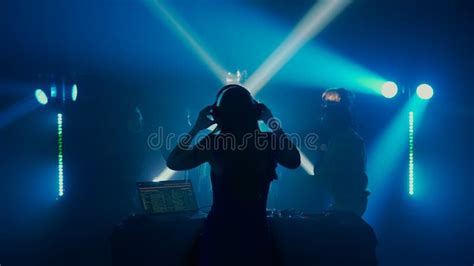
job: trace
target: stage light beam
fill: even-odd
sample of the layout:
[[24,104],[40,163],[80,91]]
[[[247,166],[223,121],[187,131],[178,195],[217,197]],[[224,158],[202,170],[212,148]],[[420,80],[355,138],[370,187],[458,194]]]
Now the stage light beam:
[[[293,56],[307,42],[321,31],[339,14],[352,2],[348,0],[325,0],[323,1],[318,1],[307,13],[281,45],[271,54],[245,83],[244,86],[255,96],[261,88],[263,88],[268,82]],[[308,159],[305,154],[300,151],[301,159],[301,165],[306,172],[310,175],[314,175],[314,166]]]
[[165,181],[170,180],[173,175],[179,171],[177,171],[173,170],[167,167],[159,174],[161,175],[156,176],[153,180],[154,182]]
[[304,153],[303,154],[300,150],[301,166],[309,175],[313,176],[314,174],[314,166]]
[[[414,162],[414,157],[410,157],[410,146],[414,154],[414,146],[410,145],[410,137],[414,137],[410,133],[414,133],[415,129],[421,122],[429,102],[417,97],[411,97],[408,101],[389,124],[382,132],[375,142],[370,148],[367,158],[369,158],[367,164],[367,174],[369,177],[369,189],[372,193],[369,202],[367,210],[364,216],[366,220],[372,224],[377,224],[380,218],[379,213],[382,208],[385,208],[389,198],[392,196],[389,192],[390,185],[398,181],[390,179],[399,176],[397,167],[406,157],[408,149],[408,186],[410,195],[410,182],[413,181],[413,194],[415,189],[414,179],[416,171]],[[371,160],[370,158],[383,158],[383,164],[378,160]],[[407,116],[408,118],[408,135],[407,132]],[[416,113],[416,121],[414,118]]]
[[197,39],[184,25],[184,23],[175,15],[173,15],[169,8],[165,7],[160,1],[156,0],[144,0],[145,3],[153,13],[162,19],[166,24],[172,28],[179,38],[183,40],[193,51],[217,78],[223,83],[225,82],[225,78],[228,72],[206,51]]
[[314,44],[304,48],[289,62],[284,67],[275,79],[279,82],[283,82],[295,87],[301,86],[305,88],[311,87],[315,88],[327,87],[325,88],[340,87],[344,87],[349,89],[354,92],[367,94],[382,95],[381,89],[383,85],[387,80],[377,74],[346,58],[338,54],[330,48],[320,44]]
[[324,0],[322,1],[318,1],[307,13],[290,34],[283,42],[262,64],[247,81],[244,85],[254,96],[283,66],[284,66],[303,45],[320,32],[339,14],[352,2],[348,0]]
[[7,127],[10,123],[14,122],[24,116],[33,111],[41,106],[33,95],[30,95],[25,98],[14,104],[6,109],[0,112],[0,128]]
[[[269,56],[249,79],[245,82],[244,86],[254,95],[279,71],[304,44],[320,32],[339,14],[352,2],[348,0],[322,0],[315,4],[307,13],[281,45]],[[160,14],[167,19],[170,24],[175,28],[182,38],[186,40],[204,62],[206,62],[211,71],[221,79],[226,76],[227,72],[221,67],[211,60],[211,58],[199,44],[169,12],[157,1],[151,1],[157,7]],[[300,151],[302,163],[301,165],[308,174],[314,175],[313,165],[304,154]],[[164,180],[168,180],[177,172],[167,168],[153,181]]]

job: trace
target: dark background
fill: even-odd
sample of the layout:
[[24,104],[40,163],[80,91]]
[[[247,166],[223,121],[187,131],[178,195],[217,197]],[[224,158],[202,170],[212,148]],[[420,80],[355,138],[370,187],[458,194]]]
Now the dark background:
[[[68,265],[106,265],[109,261],[107,239],[114,225],[132,213],[140,211],[135,190],[135,181],[152,179],[164,169],[163,152],[147,148],[146,136],[163,126],[166,132],[183,133],[187,128],[187,110],[193,118],[203,106],[211,103],[221,84],[183,41],[140,1],[99,0],[95,1],[0,1],[0,112],[31,98],[36,88],[48,88],[52,81],[78,82],[78,101],[67,105],[64,111],[65,167],[65,197],[56,201],[57,183],[56,109],[49,105],[39,107],[0,127],[0,265],[64,264],[63,257],[75,258]],[[406,186],[406,161],[384,167],[395,170],[381,193],[385,195],[383,202],[371,202],[379,211],[367,219],[374,227],[380,242],[378,252],[381,265],[471,265],[474,261],[474,221],[473,140],[472,69],[474,60],[472,10],[469,1],[356,1],[309,44],[322,43],[347,59],[407,88],[414,88],[421,82],[429,82],[436,91],[416,132],[416,165],[423,169],[418,182],[421,192],[414,198],[408,197]],[[312,5],[312,1],[201,1],[168,1],[167,2],[218,61],[232,71],[244,68],[251,74],[276,47]],[[326,88],[318,84],[296,85],[278,75],[259,94],[259,100],[267,103],[282,120],[287,131],[304,134],[314,129],[320,94]],[[295,208],[310,212],[321,211],[324,200],[315,187],[315,181],[302,170],[291,171],[280,170],[280,179],[274,183],[269,201],[270,208]],[[372,95],[358,94],[354,111],[368,151],[403,106],[406,93],[391,100]],[[201,207],[210,204],[208,185],[200,173],[192,172],[193,181],[200,180],[198,199]],[[135,133],[132,127],[136,105],[142,110],[145,122],[143,132]],[[278,38],[255,33],[250,23],[279,32]],[[367,159],[383,166],[384,156]],[[292,64],[303,72],[309,69]]]

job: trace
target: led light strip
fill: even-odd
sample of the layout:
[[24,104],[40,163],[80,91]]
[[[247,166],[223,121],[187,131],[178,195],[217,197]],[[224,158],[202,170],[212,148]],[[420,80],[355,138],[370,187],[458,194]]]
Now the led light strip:
[[409,194],[412,195],[414,194],[414,116],[413,111],[410,111],[409,114]]
[[58,135],[58,185],[59,189],[58,194],[61,198],[64,194],[64,190],[63,161],[63,125],[62,114],[58,113],[57,117]]

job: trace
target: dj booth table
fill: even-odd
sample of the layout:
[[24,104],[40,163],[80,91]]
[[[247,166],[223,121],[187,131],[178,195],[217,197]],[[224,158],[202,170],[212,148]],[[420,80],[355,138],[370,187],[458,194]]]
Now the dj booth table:
[[[268,218],[274,244],[274,248],[277,255],[278,265],[377,265],[375,250],[377,243],[375,235],[371,227],[361,219],[349,214],[328,213],[302,218]],[[112,260],[112,265],[195,265],[199,235],[205,219],[204,217],[190,219],[141,216],[132,216],[119,225],[115,227],[110,239]]]

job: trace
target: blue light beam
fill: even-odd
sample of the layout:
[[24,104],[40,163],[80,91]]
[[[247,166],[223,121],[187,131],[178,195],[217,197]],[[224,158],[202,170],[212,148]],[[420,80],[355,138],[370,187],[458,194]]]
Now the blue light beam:
[[[352,2],[348,0],[323,0],[315,4],[307,13],[281,45],[269,56],[249,79],[245,82],[244,86],[254,95],[273,77],[304,44],[320,32],[340,13]],[[221,81],[227,72],[215,62],[199,44],[196,40],[164,7],[160,2],[150,0],[145,2],[149,5],[158,7],[151,10],[158,11],[160,16],[166,18],[168,23],[173,26],[182,39],[186,40],[200,58],[204,61],[209,68]],[[312,164],[303,153],[300,153],[302,160],[302,167],[309,175],[314,175]],[[176,171],[166,168],[158,177],[153,180],[167,180],[171,178]]]
[[344,87],[358,93],[382,95],[383,86],[386,81],[384,78],[356,63],[348,59],[329,48],[320,44],[314,44],[305,47],[283,68],[275,79],[279,82],[287,83],[293,86],[301,86],[319,88]]
[[[369,188],[372,193],[369,202],[369,206],[365,215],[366,219],[375,224],[377,217],[381,215],[379,211],[384,205],[391,194],[390,185],[394,183],[395,170],[399,169],[400,165],[407,165],[401,162],[409,150],[409,140],[410,124],[409,115],[411,111],[418,118],[413,121],[411,129],[415,130],[417,126],[420,122],[426,109],[428,102],[415,96],[410,98],[406,105],[402,108],[376,141],[370,148],[368,155],[367,171],[369,178]],[[408,177],[408,183],[410,183],[410,176]],[[413,176],[416,170],[413,168]],[[402,180],[406,180],[406,174]],[[407,117],[409,122],[407,126]],[[410,169],[408,174],[410,175]]]
[[199,58],[219,80],[220,82],[225,83],[225,78],[228,72],[206,51],[197,39],[191,32],[191,31],[184,26],[185,24],[175,15],[169,10],[172,10],[159,1],[155,0],[143,0],[148,7],[153,13],[164,21],[185,44],[189,46],[192,50]]
[[178,171],[173,170],[167,167],[161,173],[152,180],[155,182],[170,180],[172,176],[178,172]]
[[244,86],[254,95],[287,63],[300,48],[304,46],[307,42],[319,33],[338,15],[351,3],[351,1],[345,0],[323,0],[316,3],[312,7],[283,42],[262,64],[247,81]]
[[[309,40],[313,38],[319,33],[336,17],[352,2],[348,0],[326,0],[315,3],[293,30],[290,34],[270,56],[266,59],[249,79],[245,82],[244,86],[255,96],[271,79]],[[300,152],[302,161],[301,166],[309,175],[314,175],[313,165],[304,153]]]
[[35,97],[29,96],[24,99],[16,103],[0,113],[0,128],[6,127],[7,126],[11,123],[17,120],[23,116],[31,112],[41,106],[38,102]]

